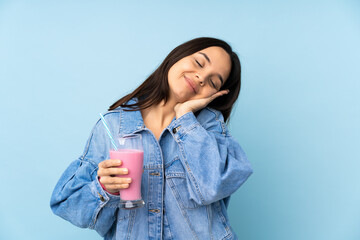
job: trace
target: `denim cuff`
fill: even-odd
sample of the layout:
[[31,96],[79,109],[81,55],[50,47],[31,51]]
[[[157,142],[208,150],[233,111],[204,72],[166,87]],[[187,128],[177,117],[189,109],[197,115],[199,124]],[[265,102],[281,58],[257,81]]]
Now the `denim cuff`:
[[120,200],[120,196],[118,195],[113,195],[108,193],[102,188],[100,183],[97,177],[96,178],[93,182],[93,185],[95,189],[96,190],[92,192],[98,197],[100,202],[101,202],[101,207],[118,207]]
[[198,126],[200,126],[200,124],[192,111],[186,113],[177,119],[172,122],[167,128],[171,134],[175,137],[176,140],[181,139],[181,137],[185,135],[193,129]]

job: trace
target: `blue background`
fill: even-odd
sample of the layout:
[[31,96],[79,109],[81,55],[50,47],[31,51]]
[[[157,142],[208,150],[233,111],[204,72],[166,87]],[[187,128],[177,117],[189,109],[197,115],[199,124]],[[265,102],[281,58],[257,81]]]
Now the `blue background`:
[[53,188],[65,168],[81,154],[99,112],[105,112],[112,103],[135,88],[155,70],[170,51],[180,44],[195,37],[208,36],[221,38],[228,42],[239,55],[243,70],[241,95],[232,116],[230,130],[243,147],[254,169],[254,175],[233,195],[229,210],[231,223],[240,239],[253,240],[273,239],[280,240],[318,239],[323,240],[360,240],[360,160],[359,156],[360,118],[359,104],[360,56],[360,2],[355,0],[333,1],[200,1],[134,1],[130,3],[123,1],[0,1],[0,108],[1,186],[0,209],[0,239],[37,239],[101,239],[95,231],[78,228],[51,213],[49,201]]

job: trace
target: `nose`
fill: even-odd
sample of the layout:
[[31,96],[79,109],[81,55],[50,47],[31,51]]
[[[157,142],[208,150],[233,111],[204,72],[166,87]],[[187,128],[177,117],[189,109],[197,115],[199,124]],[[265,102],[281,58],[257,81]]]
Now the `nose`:
[[204,82],[202,78],[201,79],[198,73],[196,73],[196,78],[200,80],[198,80],[201,87],[202,85],[203,87]]

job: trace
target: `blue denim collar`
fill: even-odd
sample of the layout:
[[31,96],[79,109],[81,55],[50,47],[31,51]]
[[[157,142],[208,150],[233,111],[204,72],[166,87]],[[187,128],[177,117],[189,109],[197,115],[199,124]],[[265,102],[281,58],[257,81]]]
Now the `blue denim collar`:
[[[140,130],[143,130],[145,127],[142,115],[141,116],[141,111],[124,111],[124,109],[131,109],[129,108],[123,108],[121,112],[119,133],[125,134],[129,134],[134,133]],[[137,98],[133,98],[126,103],[128,104],[132,104],[138,102]]]

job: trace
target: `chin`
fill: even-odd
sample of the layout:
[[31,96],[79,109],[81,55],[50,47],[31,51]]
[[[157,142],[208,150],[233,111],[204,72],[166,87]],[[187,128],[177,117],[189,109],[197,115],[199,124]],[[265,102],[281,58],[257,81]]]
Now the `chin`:
[[189,96],[186,94],[178,94],[177,93],[176,100],[178,103],[183,103],[189,100],[196,99],[193,97]]
[[194,100],[204,98],[203,96],[194,96],[192,97],[191,97],[187,100]]

